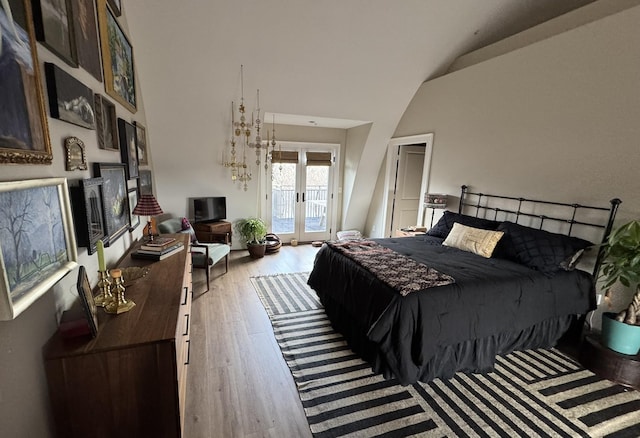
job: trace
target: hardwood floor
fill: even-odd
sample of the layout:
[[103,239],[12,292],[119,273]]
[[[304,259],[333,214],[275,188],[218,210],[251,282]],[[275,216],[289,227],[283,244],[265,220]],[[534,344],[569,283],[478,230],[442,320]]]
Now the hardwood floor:
[[279,252],[257,260],[250,259],[246,251],[231,251],[229,273],[223,275],[224,269],[222,262],[212,270],[211,290],[203,294],[206,287],[204,270],[194,269],[194,300],[192,305],[191,344],[185,419],[185,437],[190,438],[235,437],[311,437],[295,385],[275,340],[270,322],[250,281],[251,276],[281,273],[311,271],[317,249],[308,244],[295,247],[283,246]]

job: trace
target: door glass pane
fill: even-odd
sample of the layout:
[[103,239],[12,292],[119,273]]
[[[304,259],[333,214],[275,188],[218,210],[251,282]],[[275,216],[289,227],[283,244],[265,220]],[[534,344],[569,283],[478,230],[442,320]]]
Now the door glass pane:
[[306,166],[306,173],[305,202],[305,232],[323,232],[327,230],[327,199],[329,175],[330,166]]
[[272,216],[271,220],[273,233],[280,234],[292,233],[295,232],[295,219],[296,197],[295,185],[296,185],[296,163],[278,163],[273,165],[272,174],[272,192],[271,196],[272,202]]

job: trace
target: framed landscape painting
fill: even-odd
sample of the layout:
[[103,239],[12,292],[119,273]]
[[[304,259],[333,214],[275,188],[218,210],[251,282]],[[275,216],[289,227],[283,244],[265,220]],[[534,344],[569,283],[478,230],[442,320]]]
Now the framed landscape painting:
[[153,189],[152,174],[150,170],[139,170],[139,181],[138,186],[139,184],[140,195],[149,195],[147,194],[153,195]]
[[140,165],[149,165],[148,157],[148,153],[147,138],[146,129],[143,125],[138,122],[134,122],[136,131],[136,142],[138,154],[138,161]]
[[138,188],[133,188],[128,191],[129,214],[130,216],[130,226],[129,231],[131,232],[135,230],[140,224],[140,216],[133,214],[133,210],[134,210],[137,204],[138,200]]
[[97,26],[95,8],[95,0],[71,0],[71,4],[73,31],[78,64],[99,81],[102,81],[102,68],[99,49]]
[[103,181],[103,208],[108,237],[108,241],[104,246],[109,246],[125,233],[129,228],[128,194],[125,171],[125,165],[120,163],[94,163],[94,172],[96,177],[102,177]]
[[77,290],[89,324],[92,336],[94,338],[97,334],[99,325],[98,324],[97,307],[94,300],[91,286],[84,266],[80,266],[79,269],[77,283]]
[[62,177],[10,182],[0,182],[0,320],[12,320],[25,310],[65,275],[77,266],[77,253],[67,180]]
[[104,0],[100,0],[98,4],[98,13],[104,75],[106,93],[120,103],[132,113],[137,112],[136,88],[134,72],[133,49],[129,41],[119,25],[113,13]]
[[94,98],[92,90],[84,85],[72,76],[52,63],[45,63],[45,71],[49,101],[50,113],[52,117],[90,129],[95,129],[95,121]]
[[32,0],[33,10],[33,15],[36,37],[41,42],[61,59],[73,67],[77,67],[76,50],[73,34],[71,18],[72,14],[69,0]]
[[118,130],[120,142],[120,147],[122,162],[126,164],[127,176],[128,179],[138,178],[138,157],[136,143],[136,131],[133,125],[118,117]]
[[117,151],[119,151],[119,141],[117,133],[117,122],[115,106],[114,104],[100,94],[95,94],[94,98],[96,121],[96,126],[98,141],[98,146],[102,149]]
[[0,51],[0,120],[0,163],[31,164],[52,164],[52,155],[41,79],[30,7],[24,8],[30,3],[19,0],[10,0],[0,8],[0,28],[2,36],[2,51]]
[[103,189],[103,179],[99,177],[80,180],[78,187],[71,187],[72,204],[74,215],[74,220],[78,245],[87,247],[87,253],[90,255],[96,252],[98,239],[106,243],[108,239],[107,230],[105,223],[105,215],[103,209],[104,202]]

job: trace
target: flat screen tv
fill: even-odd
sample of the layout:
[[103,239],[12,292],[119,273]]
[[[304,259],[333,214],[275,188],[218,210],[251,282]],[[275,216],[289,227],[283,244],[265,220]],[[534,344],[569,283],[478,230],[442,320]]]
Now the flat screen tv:
[[203,223],[214,222],[226,219],[226,197],[201,197],[199,198],[191,198],[192,208],[194,220],[195,223]]

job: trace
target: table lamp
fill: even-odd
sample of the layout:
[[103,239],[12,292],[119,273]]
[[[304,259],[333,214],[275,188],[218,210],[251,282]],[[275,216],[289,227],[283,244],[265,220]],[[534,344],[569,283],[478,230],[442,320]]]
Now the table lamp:
[[433,224],[435,209],[442,209],[446,208],[447,202],[447,194],[443,194],[427,193],[424,198],[425,208],[432,208],[431,223],[432,228]]
[[146,194],[141,196],[139,200],[132,213],[133,214],[141,216],[148,216],[148,241],[153,241],[153,236],[151,228],[151,217],[163,214],[163,211],[152,194]]

